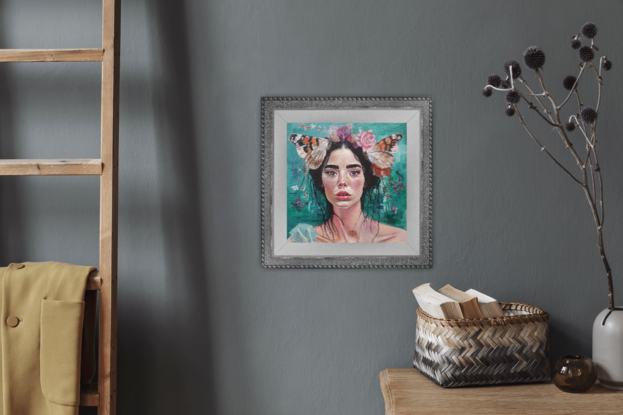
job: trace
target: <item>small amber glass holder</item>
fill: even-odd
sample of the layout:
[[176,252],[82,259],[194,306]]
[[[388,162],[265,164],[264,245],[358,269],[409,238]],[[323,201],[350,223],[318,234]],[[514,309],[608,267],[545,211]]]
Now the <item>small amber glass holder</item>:
[[568,393],[582,393],[587,391],[592,387],[596,380],[596,369],[595,365],[591,359],[583,356],[575,355],[563,355],[552,364],[551,378],[558,389]]

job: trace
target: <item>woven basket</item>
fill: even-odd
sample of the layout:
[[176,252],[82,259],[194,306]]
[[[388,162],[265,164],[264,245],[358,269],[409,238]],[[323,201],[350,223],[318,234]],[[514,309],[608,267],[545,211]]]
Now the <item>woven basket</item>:
[[504,317],[476,319],[442,319],[434,318],[418,307],[415,347],[414,367],[431,380],[442,387],[454,387],[516,383],[546,382],[550,380],[549,348],[548,341],[548,314],[539,308],[519,303],[500,303],[505,315]]

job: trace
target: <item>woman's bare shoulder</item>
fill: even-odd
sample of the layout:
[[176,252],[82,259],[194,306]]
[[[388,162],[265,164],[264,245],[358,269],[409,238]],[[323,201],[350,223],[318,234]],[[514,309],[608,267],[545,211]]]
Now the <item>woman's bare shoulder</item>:
[[317,237],[317,242],[320,243],[332,243],[336,242],[333,237],[331,237],[325,233],[325,226],[321,225],[317,226],[315,226],[314,229],[316,231]]
[[378,234],[375,238],[374,242],[407,243],[407,233],[405,230],[395,227],[381,223],[379,225],[379,230]]

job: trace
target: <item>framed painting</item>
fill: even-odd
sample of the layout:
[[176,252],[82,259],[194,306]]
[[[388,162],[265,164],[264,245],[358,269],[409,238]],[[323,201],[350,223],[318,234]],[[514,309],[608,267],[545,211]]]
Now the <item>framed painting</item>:
[[262,98],[262,266],[266,268],[428,268],[432,266],[432,100],[427,98]]

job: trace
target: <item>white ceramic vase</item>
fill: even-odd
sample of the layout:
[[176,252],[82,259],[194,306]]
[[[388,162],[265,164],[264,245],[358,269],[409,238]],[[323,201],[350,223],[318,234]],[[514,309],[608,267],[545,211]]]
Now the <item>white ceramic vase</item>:
[[[611,309],[607,308],[600,313],[595,320],[593,326],[593,343],[592,347],[593,353],[592,359],[596,366],[597,370],[597,378],[602,386],[610,389],[623,390],[623,309],[616,309],[608,316]],[[604,319],[607,317],[604,325]]]

